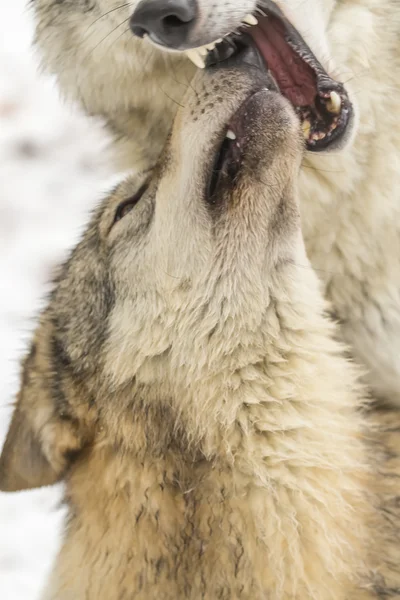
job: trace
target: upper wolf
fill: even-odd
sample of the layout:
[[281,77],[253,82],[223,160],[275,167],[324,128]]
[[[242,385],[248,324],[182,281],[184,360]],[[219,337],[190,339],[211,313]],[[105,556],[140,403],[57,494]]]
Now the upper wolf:
[[[306,154],[300,176],[300,190],[303,233],[311,263],[317,269],[346,341],[351,344],[356,358],[368,367],[370,383],[376,395],[400,403],[400,206],[398,195],[400,179],[399,59],[400,3],[391,0],[282,0],[278,2],[247,0],[144,0],[125,3],[121,0],[33,0],[36,19],[36,38],[46,69],[57,74],[62,89],[68,97],[79,100],[89,114],[103,116],[115,136],[120,164],[141,167],[155,163],[170,129],[173,118],[196,69],[185,53],[196,46],[197,59],[220,39],[230,41],[229,32],[238,32],[254,41],[260,33],[258,26],[248,27],[246,36],[241,28],[260,16],[281,10],[292,37],[299,33],[304,41],[301,52],[289,53],[288,38],[281,35],[268,56],[271,68],[283,91],[294,102],[317,104],[315,100],[327,101],[320,94],[307,101],[314,88],[308,84],[313,75],[300,60],[312,54],[319,66],[319,83],[329,82],[328,89],[335,91],[333,82],[345,84],[337,90],[345,108],[347,100],[342,91],[346,90],[352,109],[352,118],[341,141],[341,152]],[[329,132],[335,119],[334,112],[321,134],[315,118],[309,131],[309,113],[300,111],[308,138],[323,147],[325,141],[316,138]],[[289,89],[284,80],[295,80],[293,69],[289,64],[299,66],[300,79]],[[223,59],[228,46],[226,42],[217,60]],[[217,92],[211,101],[224,101]]]

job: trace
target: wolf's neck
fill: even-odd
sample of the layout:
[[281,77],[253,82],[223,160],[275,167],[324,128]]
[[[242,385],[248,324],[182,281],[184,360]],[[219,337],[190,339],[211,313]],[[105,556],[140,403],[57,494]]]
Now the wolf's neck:
[[191,364],[190,377],[183,378],[182,399],[178,400],[180,412],[187,424],[186,428],[201,442],[202,452],[209,458],[223,456],[246,471],[254,473],[266,483],[275,466],[283,463],[289,468],[316,467],[324,469],[346,469],[359,460],[359,447],[355,440],[360,435],[359,399],[354,369],[342,356],[342,348],[333,340],[334,328],[323,316],[324,305],[313,277],[304,276],[310,285],[296,282],[299,276],[294,265],[294,276],[271,297],[259,329],[243,334],[235,340],[233,336],[210,339],[212,361],[202,365],[200,354],[196,363],[198,370]]

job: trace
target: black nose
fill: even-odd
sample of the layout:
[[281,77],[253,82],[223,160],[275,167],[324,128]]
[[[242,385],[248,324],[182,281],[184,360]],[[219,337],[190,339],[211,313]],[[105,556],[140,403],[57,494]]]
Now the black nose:
[[134,35],[141,37],[148,35],[152,41],[172,49],[184,49],[191,29],[196,19],[197,13],[197,0],[142,0],[132,15],[130,22],[130,26]]

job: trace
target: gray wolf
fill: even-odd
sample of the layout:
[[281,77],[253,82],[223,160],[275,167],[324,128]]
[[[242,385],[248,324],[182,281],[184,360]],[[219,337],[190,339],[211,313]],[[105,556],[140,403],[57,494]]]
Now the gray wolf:
[[236,57],[196,75],[178,112],[168,142],[155,169],[132,175],[106,198],[92,218],[83,237],[59,272],[48,304],[43,312],[23,368],[20,391],[0,462],[0,489],[7,492],[65,481],[69,512],[63,544],[45,593],[44,600],[179,599],[361,600],[399,597],[398,497],[395,491],[398,462],[396,429],[390,416],[387,434],[370,423],[356,369],[343,355],[316,276],[307,259],[302,235],[298,198],[298,174],[305,146],[298,118],[251,48],[244,48]]
[[[270,23],[273,11],[282,9],[289,37],[296,40],[299,31],[305,44],[297,47],[297,54],[290,51],[284,35],[273,40],[282,57],[265,50],[266,36],[259,43],[282,90],[297,105],[308,143],[314,135],[314,144],[304,158],[300,174],[300,201],[303,231],[308,255],[323,284],[325,296],[331,303],[344,340],[351,346],[354,357],[366,368],[366,376],[374,396],[400,404],[400,206],[398,195],[400,173],[399,54],[400,5],[392,0],[282,0],[274,4],[267,0],[227,0],[219,3],[209,0],[175,0],[167,5],[160,0],[147,0],[124,3],[119,0],[34,0],[37,46],[40,50],[44,67],[57,75],[66,97],[79,101],[88,114],[103,116],[114,135],[117,160],[121,167],[147,168],[155,164],[169,131],[175,114],[196,70],[186,52],[200,56],[206,44],[214,46],[217,38],[226,40],[209,54],[213,60],[222,60],[230,48],[225,35],[241,30],[244,21],[251,22],[263,12],[269,14]],[[321,99],[300,56],[315,57],[313,69],[319,72],[318,82],[329,90],[336,89],[352,104],[352,118],[335,143],[317,139],[332,127],[332,119],[322,118],[322,134],[316,121],[310,131],[309,104],[314,108]],[[253,40],[257,38],[268,20],[246,30]],[[288,67],[288,63],[297,65],[299,72]],[[143,38],[133,37],[132,30]]]

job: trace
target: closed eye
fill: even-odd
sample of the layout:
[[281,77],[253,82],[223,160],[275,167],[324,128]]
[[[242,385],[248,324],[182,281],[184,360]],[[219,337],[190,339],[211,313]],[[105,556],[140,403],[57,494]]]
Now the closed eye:
[[115,214],[114,218],[113,225],[124,218],[127,214],[133,210],[133,209],[139,202],[149,186],[148,182],[144,183],[136,194],[120,203],[117,208]]

